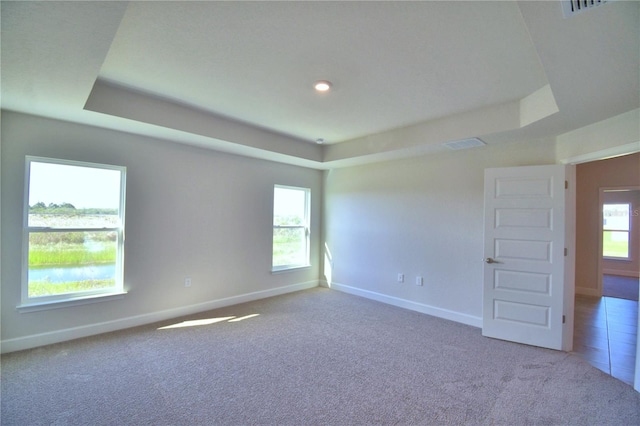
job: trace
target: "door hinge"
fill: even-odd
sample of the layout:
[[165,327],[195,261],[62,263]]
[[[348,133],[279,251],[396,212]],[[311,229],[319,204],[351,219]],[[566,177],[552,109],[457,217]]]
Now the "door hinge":
[[565,180],[565,189],[568,189],[568,182],[569,181]]
[[564,248],[564,256],[566,257],[568,254],[568,249],[566,248]]
[[564,314],[562,317],[562,323],[564,324],[566,322],[566,318]]

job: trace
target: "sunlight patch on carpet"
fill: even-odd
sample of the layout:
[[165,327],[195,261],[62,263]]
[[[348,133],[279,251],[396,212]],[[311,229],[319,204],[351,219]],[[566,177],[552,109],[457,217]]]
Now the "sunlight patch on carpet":
[[166,326],[160,327],[159,326],[158,330],[174,329],[209,325],[222,322],[237,322],[259,316],[259,314],[252,314],[241,317],[232,316],[224,317],[212,318],[193,320],[189,320]]

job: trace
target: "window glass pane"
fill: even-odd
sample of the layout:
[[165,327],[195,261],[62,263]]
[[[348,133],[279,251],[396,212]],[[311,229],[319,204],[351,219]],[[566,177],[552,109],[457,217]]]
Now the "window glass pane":
[[306,202],[305,204],[306,191],[294,189],[276,187],[274,190],[274,225],[278,226],[295,225],[301,225],[305,224],[305,218]]
[[306,254],[306,233],[304,228],[281,228],[274,229],[273,242],[273,266],[294,265],[301,265],[307,263]]
[[24,234],[24,254],[26,258],[22,295],[23,306],[27,306],[33,301],[49,303],[68,300],[80,296],[108,295],[123,292],[124,185],[126,169],[122,167],[53,159],[38,158],[26,156],[28,193],[24,207],[26,219]]
[[310,189],[274,186],[273,237],[272,267],[276,270],[281,270],[309,265],[309,235],[308,231],[309,221],[308,213],[310,193]]
[[629,232],[621,231],[603,231],[603,256],[607,257],[629,258]]
[[628,204],[603,204],[603,229],[608,230],[629,231],[630,227],[629,215],[630,205]]
[[103,289],[114,287],[116,282],[116,257],[118,241],[118,233],[114,231],[94,231],[90,232],[30,232],[29,237],[28,268],[28,297],[48,296],[73,292]]
[[94,227],[98,228],[119,226],[120,188],[121,171],[116,170],[32,161],[30,165],[28,227],[83,228]]

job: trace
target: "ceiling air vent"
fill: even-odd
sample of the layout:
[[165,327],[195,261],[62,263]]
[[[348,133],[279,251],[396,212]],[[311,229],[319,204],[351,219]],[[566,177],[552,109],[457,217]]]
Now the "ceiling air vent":
[[447,142],[443,144],[446,147],[453,150],[459,150],[472,148],[477,147],[484,146],[487,144],[478,138],[471,138],[462,140]]
[[563,10],[563,14],[565,18],[567,18],[574,15],[594,8],[602,5],[613,0],[563,0],[561,2]]

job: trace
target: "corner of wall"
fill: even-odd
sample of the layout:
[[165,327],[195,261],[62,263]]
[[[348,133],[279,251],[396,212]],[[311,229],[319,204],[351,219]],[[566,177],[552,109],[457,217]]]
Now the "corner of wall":
[[574,164],[628,154],[640,151],[640,109],[636,109],[611,118],[571,131],[556,137],[556,159],[558,163],[570,163]]

